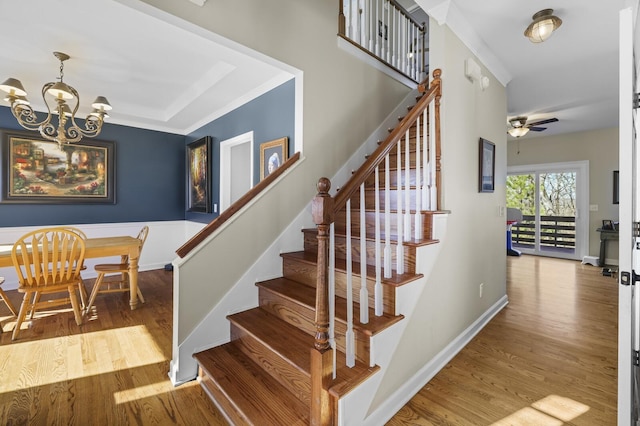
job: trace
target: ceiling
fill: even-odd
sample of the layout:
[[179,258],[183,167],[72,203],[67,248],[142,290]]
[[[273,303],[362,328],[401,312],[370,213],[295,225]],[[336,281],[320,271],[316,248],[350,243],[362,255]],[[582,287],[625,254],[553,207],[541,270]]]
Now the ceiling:
[[[74,87],[80,94],[80,116],[84,117],[91,111],[90,104],[99,95],[106,96],[113,108],[107,122],[181,134],[186,134],[292,78],[284,65],[154,9],[145,4],[128,0],[29,0],[27,1],[0,1],[0,39],[4,40],[0,55],[0,82],[11,76],[22,81],[33,107],[39,111],[46,110],[41,95],[42,85],[59,77],[59,62],[53,55],[53,51],[61,51],[72,57],[64,63],[64,82]],[[118,23],[114,31],[113,22]]]
[[[625,7],[627,0],[549,0],[545,2],[525,0],[414,0],[426,11],[441,22],[446,22],[472,49],[507,88],[508,116],[528,115],[529,121],[557,117],[560,122],[548,124],[545,132],[528,132],[527,138],[618,126],[618,79],[619,11]],[[545,8],[554,8],[554,14],[563,20],[561,27],[545,42],[537,44],[530,42],[523,34],[534,13]]]
[[[106,96],[114,108],[108,122],[182,134],[186,134],[291,78],[294,71],[285,65],[133,0],[27,0],[0,2],[0,37],[5,41],[0,53],[0,81],[10,76],[21,80],[35,109],[43,109],[40,87],[58,76],[59,64],[51,52],[61,51],[71,56],[64,69],[64,81],[77,89],[81,96],[81,112],[88,113],[90,102],[98,95]],[[525,138],[618,126],[618,15],[628,0],[555,0],[543,4],[524,0],[401,0],[409,10],[414,10],[413,1],[441,23],[447,23],[507,88],[509,117],[524,115],[533,121],[557,116],[559,122],[549,124],[543,133],[530,132]],[[522,35],[534,12],[550,7],[564,22],[549,40],[540,44],[532,43]],[[110,28],[118,21],[117,31],[96,31],[101,28]]]

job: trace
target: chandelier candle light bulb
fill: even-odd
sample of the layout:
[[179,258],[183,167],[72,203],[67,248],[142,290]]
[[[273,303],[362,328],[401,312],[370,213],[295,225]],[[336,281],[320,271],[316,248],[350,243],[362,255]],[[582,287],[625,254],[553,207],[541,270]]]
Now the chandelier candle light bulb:
[[[108,113],[112,108],[105,96],[98,96],[92,104],[93,111],[86,117],[84,129],[79,127],[74,120],[79,106],[80,100],[78,92],[72,87],[63,82],[64,61],[70,59],[69,55],[61,52],[53,52],[54,56],[60,61],[60,75],[57,82],[50,82],[45,84],[42,89],[42,96],[47,108],[47,115],[42,121],[38,121],[38,117],[26,98],[27,94],[21,82],[14,78],[9,78],[0,85],[0,89],[8,94],[4,100],[10,103],[12,112],[21,126],[29,130],[38,130],[42,137],[48,140],[57,142],[60,148],[67,144],[79,142],[83,137],[95,137],[100,133],[105,119],[109,117]],[[52,122],[53,115],[58,115],[58,123],[56,127]],[[75,100],[75,104],[72,110],[67,101]],[[50,104],[55,101],[55,105]]]

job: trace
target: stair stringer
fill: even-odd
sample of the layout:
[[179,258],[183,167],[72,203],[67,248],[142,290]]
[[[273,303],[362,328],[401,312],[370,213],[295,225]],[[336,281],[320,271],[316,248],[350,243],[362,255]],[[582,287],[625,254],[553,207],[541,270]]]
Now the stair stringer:
[[221,345],[230,341],[230,329],[227,315],[258,307],[258,289],[255,282],[276,278],[282,276],[282,263],[279,256],[282,252],[302,250],[303,242],[300,230],[313,226],[312,218],[309,204],[279,236],[211,310],[178,347],[178,355],[170,363],[169,376],[174,386],[196,379],[198,371],[198,365],[192,354]]
[[[258,306],[258,293],[255,282],[277,277],[282,275],[282,264],[279,254],[283,252],[303,250],[300,229],[315,227],[311,215],[311,199],[308,204],[292,223],[283,231],[279,237],[242,276],[202,320],[182,343],[178,344],[170,364],[169,377],[174,386],[196,379],[197,373],[197,362],[191,357],[194,353],[226,343],[230,340],[230,330],[227,315]],[[366,156],[377,148],[378,142],[388,137],[388,129],[398,126],[398,117],[406,115],[408,105],[414,105],[419,90],[415,89],[409,93],[361,145],[331,179],[333,193],[351,177],[352,171],[360,167]],[[174,267],[174,283],[179,282],[179,268]],[[174,316],[177,302],[174,298]]]
[[448,213],[436,213],[433,218],[433,238],[437,239],[440,243],[416,248],[416,273],[425,275],[422,278],[400,287],[396,291],[396,306],[397,312],[405,317],[402,321],[372,337],[371,342],[371,348],[372,364],[377,365],[380,369],[377,373],[338,401],[339,425],[364,425],[366,420],[373,425],[381,424],[379,415],[376,411],[373,417],[370,416],[372,409],[371,404],[389,366],[393,361],[395,351],[406,327],[409,323],[421,294],[426,285],[430,283],[429,277],[438,259],[439,253],[446,238],[446,233]]

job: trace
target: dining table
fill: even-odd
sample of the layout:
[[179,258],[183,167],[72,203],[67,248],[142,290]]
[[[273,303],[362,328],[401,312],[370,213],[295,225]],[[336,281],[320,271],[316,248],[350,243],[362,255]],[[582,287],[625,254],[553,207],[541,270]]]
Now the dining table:
[[[138,304],[138,264],[141,248],[141,241],[137,238],[130,236],[115,236],[111,237],[89,238],[85,239],[85,259],[90,258],[97,258],[115,256],[129,256],[129,267],[128,271],[130,284],[130,306],[131,310],[136,309]],[[13,265],[11,254],[13,243],[0,244],[0,267],[12,267]]]

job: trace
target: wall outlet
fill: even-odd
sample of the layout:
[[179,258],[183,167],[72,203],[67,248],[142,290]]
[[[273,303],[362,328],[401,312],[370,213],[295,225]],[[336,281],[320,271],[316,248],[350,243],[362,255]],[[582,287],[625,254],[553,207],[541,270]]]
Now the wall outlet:
[[599,206],[597,204],[593,204],[589,206],[589,210],[594,212],[598,211]]
[[217,213],[218,208],[217,207],[217,203],[214,203],[213,207],[214,211],[214,213]]
[[479,288],[479,297],[482,298],[483,296],[483,291],[484,283],[480,283]]

